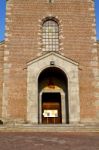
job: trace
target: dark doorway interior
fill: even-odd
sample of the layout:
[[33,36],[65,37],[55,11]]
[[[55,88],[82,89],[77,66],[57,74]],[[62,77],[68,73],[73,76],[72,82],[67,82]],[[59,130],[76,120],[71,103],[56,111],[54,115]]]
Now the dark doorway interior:
[[62,119],[61,104],[61,97],[60,93],[43,93],[42,96],[42,123],[45,124],[60,124],[62,123]]
[[[39,102],[38,107],[39,115],[38,113],[39,123],[47,124],[46,123],[52,124],[55,123],[59,123],[61,124],[62,122],[68,124],[69,124],[69,110],[68,93],[68,79],[65,73],[60,69],[56,67],[49,67],[45,69],[40,73],[38,80],[38,98]],[[49,112],[47,111],[44,113],[44,109],[45,110],[49,110],[47,109],[52,110],[58,109],[58,117],[54,118],[55,117],[44,117],[44,115],[48,112],[48,116],[49,114]],[[65,97],[63,100],[61,97],[61,91],[55,92],[57,91],[57,87],[62,90],[65,95]],[[62,103],[65,98],[64,106],[65,104],[64,108],[61,108]],[[62,115],[63,111],[66,115]],[[63,121],[63,117],[64,118],[65,121]],[[65,116],[67,117],[65,119],[64,116]],[[64,109],[66,110],[61,110]],[[42,98],[42,102],[41,100]],[[42,107],[41,105],[42,103]]]

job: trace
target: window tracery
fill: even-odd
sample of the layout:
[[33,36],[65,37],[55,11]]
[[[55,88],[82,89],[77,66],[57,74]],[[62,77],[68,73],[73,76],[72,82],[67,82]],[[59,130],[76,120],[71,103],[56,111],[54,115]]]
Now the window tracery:
[[59,26],[57,22],[51,19],[48,20],[47,20],[43,23],[42,32],[43,32],[42,35],[42,42],[43,50],[46,51],[55,51],[59,50]]

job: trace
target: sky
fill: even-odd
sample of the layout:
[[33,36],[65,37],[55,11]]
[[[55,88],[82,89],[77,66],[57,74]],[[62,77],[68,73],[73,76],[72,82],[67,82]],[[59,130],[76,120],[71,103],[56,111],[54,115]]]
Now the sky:
[[[0,41],[3,41],[4,40],[5,28],[5,13],[6,7],[5,9],[6,1],[7,0],[0,0]],[[96,33],[97,39],[98,41],[99,39],[99,0],[95,0],[95,5],[96,19],[96,32],[97,34]]]
[[96,19],[96,29],[97,35],[96,33],[97,39],[98,41],[99,39],[99,0],[95,0],[95,7]]

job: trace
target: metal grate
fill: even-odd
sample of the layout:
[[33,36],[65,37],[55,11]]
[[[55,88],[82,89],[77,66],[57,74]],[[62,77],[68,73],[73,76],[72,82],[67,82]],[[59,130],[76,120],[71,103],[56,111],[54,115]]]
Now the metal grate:
[[52,20],[48,20],[44,22],[43,25],[43,30],[42,37],[43,35],[42,40],[43,50],[46,51],[57,51],[59,48],[59,27],[57,22]]

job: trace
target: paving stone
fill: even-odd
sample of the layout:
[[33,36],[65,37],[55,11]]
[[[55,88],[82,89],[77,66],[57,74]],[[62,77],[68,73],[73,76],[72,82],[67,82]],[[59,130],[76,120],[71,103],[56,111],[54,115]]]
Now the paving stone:
[[78,133],[80,132],[75,133],[71,132],[72,133],[32,133],[34,132],[28,133],[2,133],[4,132],[0,133],[0,150],[73,150],[71,149],[76,150],[99,150],[99,133]]

